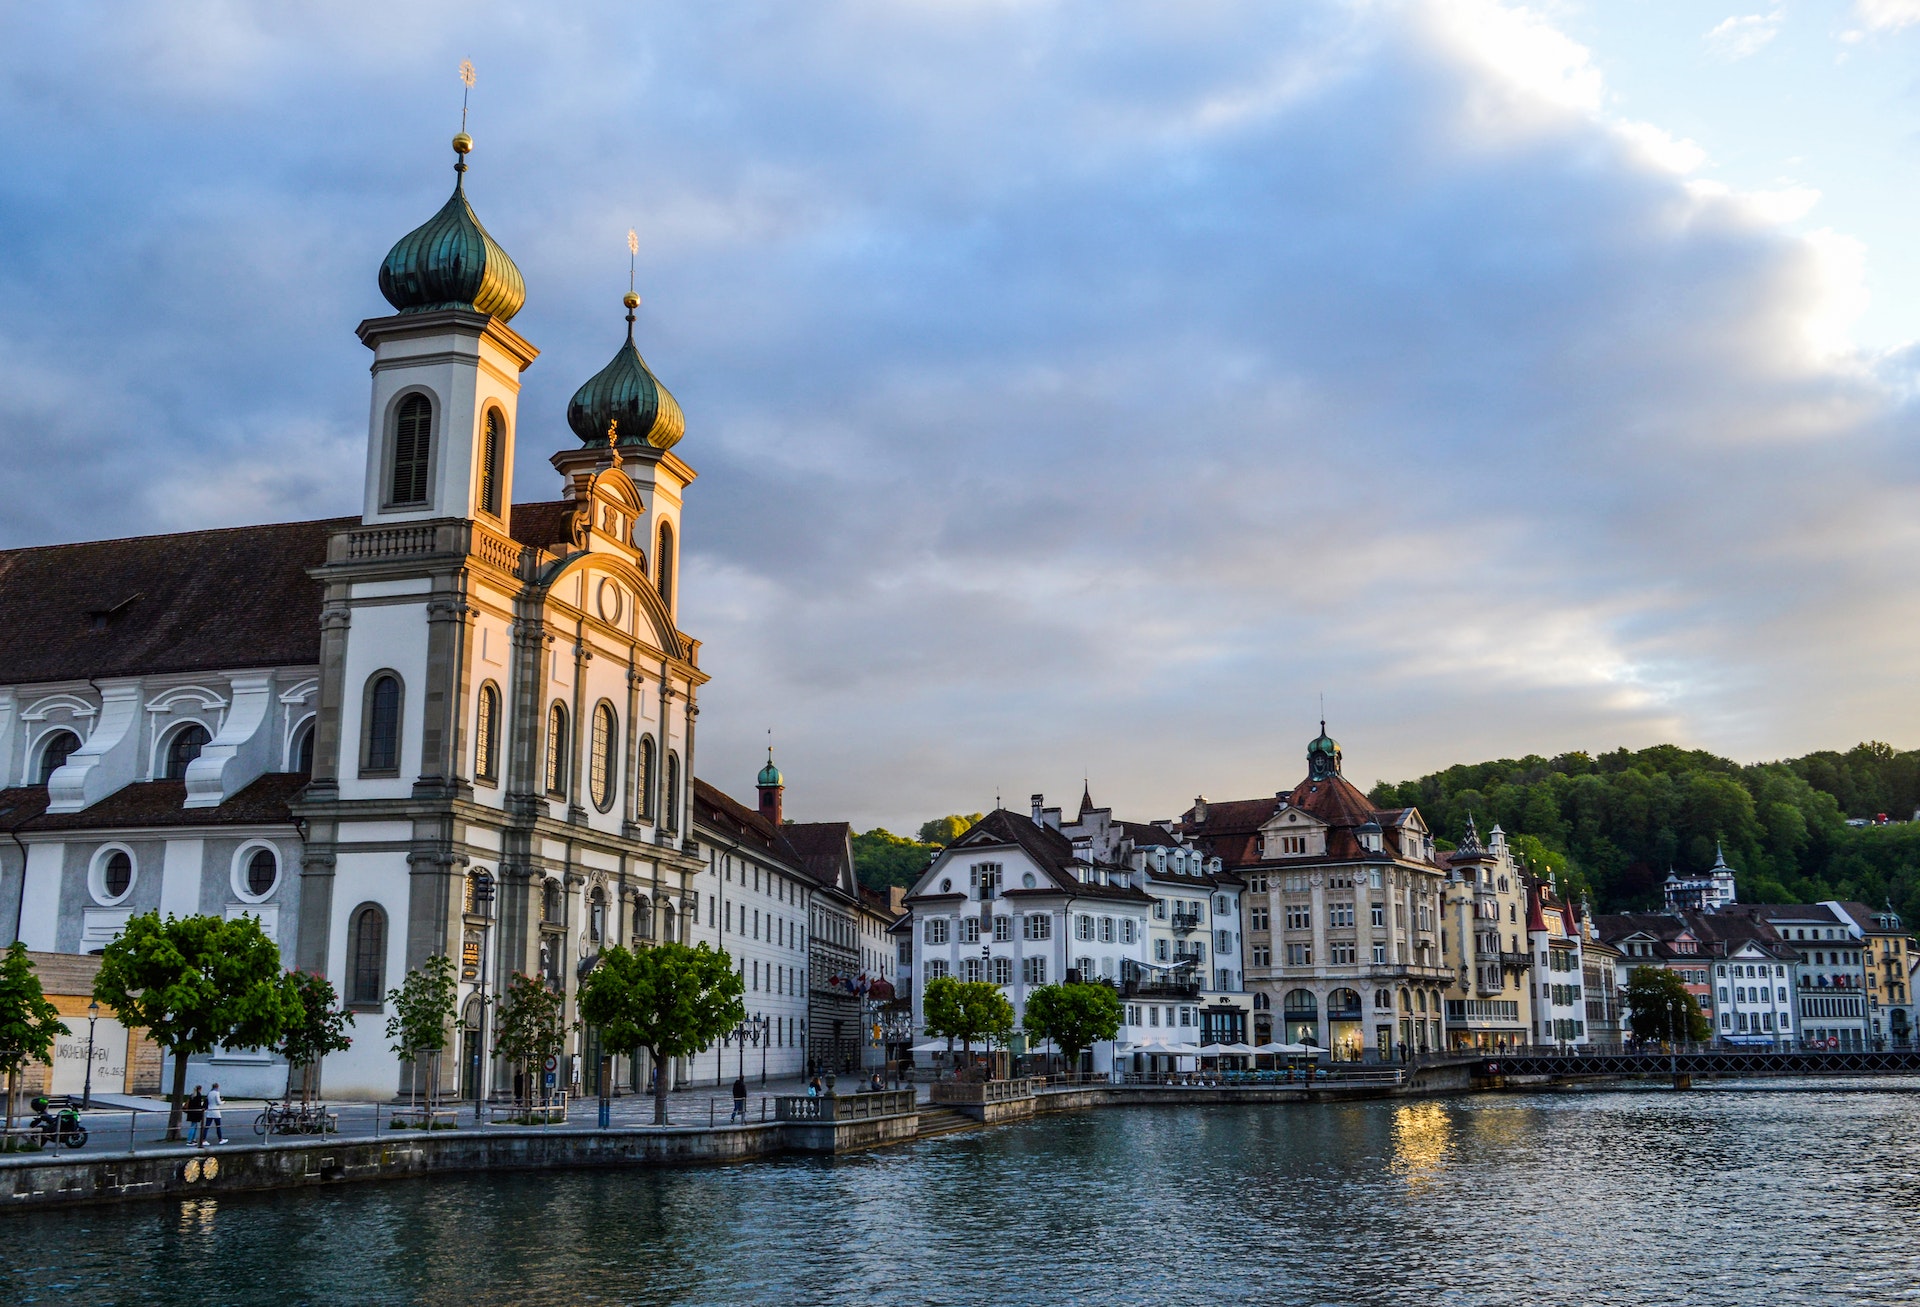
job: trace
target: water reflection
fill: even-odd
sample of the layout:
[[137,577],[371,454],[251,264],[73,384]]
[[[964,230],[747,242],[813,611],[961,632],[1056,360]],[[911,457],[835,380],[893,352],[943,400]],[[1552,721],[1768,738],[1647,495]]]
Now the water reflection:
[[689,1171],[526,1174],[400,1182],[282,1195],[119,1207],[5,1217],[0,1226],[0,1298],[11,1304],[87,1301],[150,1304],[440,1303],[801,1304],[1018,1304],[1082,1300],[1156,1307],[1195,1303],[1517,1303],[1775,1305],[1911,1300],[1920,1281],[1920,1246],[1900,1238],[1920,1184],[1920,1096],[1896,1092],[1660,1092],[1469,1096],[1431,1102],[1093,1111],[827,1162],[800,1159]]
[[1393,1173],[1402,1178],[1410,1192],[1420,1193],[1445,1167],[1451,1145],[1452,1119],[1449,1110],[1438,1101],[1398,1107],[1394,1112],[1393,1129],[1395,1152],[1391,1167]]

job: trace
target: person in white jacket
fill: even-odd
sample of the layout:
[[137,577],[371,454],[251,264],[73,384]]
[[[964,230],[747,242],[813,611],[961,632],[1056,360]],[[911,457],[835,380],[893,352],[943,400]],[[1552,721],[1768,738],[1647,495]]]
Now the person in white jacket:
[[222,1126],[222,1099],[218,1083],[214,1081],[207,1095],[203,1126],[200,1139],[200,1147],[207,1147],[212,1136],[217,1134],[220,1145],[226,1143]]

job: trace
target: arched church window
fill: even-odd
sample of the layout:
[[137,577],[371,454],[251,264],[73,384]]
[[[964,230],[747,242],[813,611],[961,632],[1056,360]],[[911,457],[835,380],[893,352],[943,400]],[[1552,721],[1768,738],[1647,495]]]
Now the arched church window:
[[563,924],[561,885],[558,880],[549,878],[544,882],[542,897],[542,922],[549,924]]
[[568,722],[566,709],[560,702],[554,702],[549,711],[545,777],[545,788],[549,794],[558,797],[565,797],[567,792]]
[[291,755],[291,771],[297,774],[311,775],[313,768],[313,757],[315,734],[314,722],[309,721],[298,731]]
[[362,759],[362,774],[396,774],[399,763],[401,688],[399,677],[392,672],[379,672],[369,679],[364,712],[365,725]]
[[639,757],[639,797],[640,815],[643,820],[652,820],[655,814],[656,752],[653,738],[649,735],[641,737]]
[[677,755],[670,752],[666,761],[664,806],[665,810],[664,823],[668,829],[677,831],[679,827],[679,805],[680,769]]
[[603,888],[596,886],[590,897],[588,926],[590,940],[597,944],[602,940],[605,923],[606,896]]
[[673,602],[674,536],[671,524],[664,521],[660,524],[656,557],[656,585],[662,601],[671,609]]
[[167,780],[183,780],[190,763],[198,757],[210,739],[207,729],[198,723],[190,723],[178,729],[169,739],[166,748],[163,778]]
[[654,922],[651,900],[643,895],[636,898],[634,927],[636,937],[641,940],[652,941],[654,934]]
[[426,396],[414,393],[402,401],[396,414],[389,501],[394,506],[424,504],[427,500],[431,445],[432,405]]
[[78,735],[71,731],[59,730],[47,736],[41,748],[37,783],[43,786],[48,784],[53,773],[66,764],[72,753],[80,747],[81,741]]
[[386,915],[378,905],[367,904],[356,910],[351,919],[348,955],[350,960],[348,1002],[357,1005],[377,1006],[382,1003],[386,941]]
[[494,684],[489,682],[482,685],[478,694],[475,733],[475,778],[490,782],[497,780],[498,729],[500,712],[500,692]]
[[504,418],[498,407],[487,410],[483,432],[482,465],[480,496],[482,511],[496,517],[500,514],[501,478],[501,462],[505,441]]
[[613,706],[603,699],[594,709],[590,754],[590,793],[595,806],[604,813],[611,807],[614,797],[613,780],[617,770],[615,751],[617,744],[617,721]]

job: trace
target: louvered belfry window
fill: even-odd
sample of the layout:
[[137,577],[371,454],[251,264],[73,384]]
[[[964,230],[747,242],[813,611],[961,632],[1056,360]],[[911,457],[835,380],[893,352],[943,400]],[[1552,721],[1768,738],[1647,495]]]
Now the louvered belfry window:
[[398,410],[395,429],[390,500],[395,505],[422,504],[428,499],[432,405],[425,396],[414,394],[405,399]]
[[490,409],[486,416],[483,440],[482,464],[481,505],[483,511],[496,517],[500,514],[500,466],[502,447],[504,442],[503,419],[499,409]]

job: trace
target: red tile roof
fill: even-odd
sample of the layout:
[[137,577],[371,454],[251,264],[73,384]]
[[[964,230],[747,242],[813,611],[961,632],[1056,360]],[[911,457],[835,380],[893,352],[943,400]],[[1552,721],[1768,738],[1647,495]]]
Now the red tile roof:
[[327,536],[356,519],[338,518],[0,551],[0,683],[25,683],[144,674],[316,663],[319,659],[321,588],[306,572],[325,561]]

